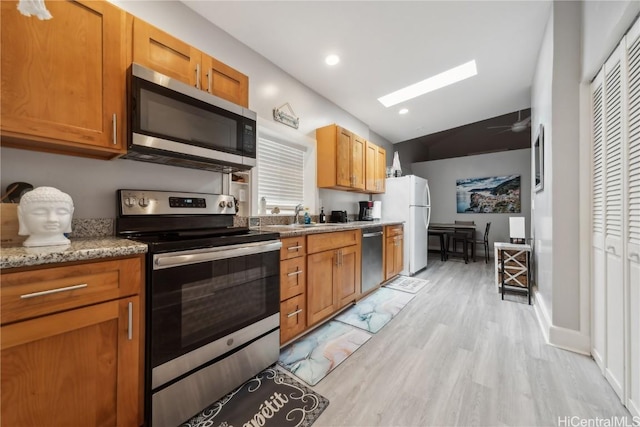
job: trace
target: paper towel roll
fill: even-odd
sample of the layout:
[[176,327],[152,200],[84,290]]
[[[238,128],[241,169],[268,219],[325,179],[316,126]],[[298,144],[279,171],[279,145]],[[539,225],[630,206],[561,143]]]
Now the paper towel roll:
[[371,215],[373,219],[381,219],[381,201],[374,201],[373,204],[372,213]]

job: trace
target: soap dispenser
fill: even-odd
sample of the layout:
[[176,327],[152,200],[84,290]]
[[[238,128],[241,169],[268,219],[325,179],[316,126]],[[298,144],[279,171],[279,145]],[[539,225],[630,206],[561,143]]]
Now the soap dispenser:
[[304,216],[304,224],[311,224],[311,217],[309,216],[308,209],[305,209]]
[[321,211],[319,215],[319,223],[325,223],[326,221],[324,210],[323,206],[322,208],[321,206]]

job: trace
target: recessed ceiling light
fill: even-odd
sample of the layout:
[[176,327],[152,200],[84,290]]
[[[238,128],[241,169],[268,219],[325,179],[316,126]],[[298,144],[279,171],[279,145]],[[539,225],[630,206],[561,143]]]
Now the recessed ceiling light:
[[400,109],[398,113],[401,115],[407,114],[410,111],[406,108],[401,108],[403,109]]
[[475,60],[471,61],[411,85],[379,98],[378,99],[386,108],[435,90],[452,84],[468,78],[477,75],[477,69]]
[[333,54],[329,55],[325,58],[326,65],[327,64],[331,66],[336,65],[338,62],[339,64],[340,59],[337,55]]

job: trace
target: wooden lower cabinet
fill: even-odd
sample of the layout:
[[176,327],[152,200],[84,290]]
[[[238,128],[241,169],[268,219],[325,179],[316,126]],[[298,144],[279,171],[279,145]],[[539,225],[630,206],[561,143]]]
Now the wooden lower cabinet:
[[[328,317],[346,305],[356,300],[360,290],[361,268],[361,235],[360,230],[330,233],[308,236],[307,275],[307,321],[310,326]],[[316,253],[311,253],[315,248],[325,249]]]
[[[143,278],[142,258],[135,257],[136,267],[129,277],[120,277],[120,281],[137,284],[135,294],[2,324],[0,331],[1,353],[1,426],[139,426],[142,420],[141,406],[142,314],[141,296],[137,295]],[[47,300],[59,303],[61,299],[74,300],[74,293],[93,286],[103,286],[101,281],[94,282],[90,273],[95,273],[96,262],[51,268],[60,281],[75,277],[81,278],[88,287],[76,290],[59,292],[23,299],[36,306]],[[47,268],[37,270],[3,273],[1,277],[3,294],[10,288],[30,287],[32,283],[27,283],[34,272],[47,272]],[[114,260],[107,263],[110,269]]]
[[404,246],[403,229],[403,225],[385,226],[385,252],[384,256],[385,262],[385,280],[389,280],[399,274],[403,269],[403,250]]

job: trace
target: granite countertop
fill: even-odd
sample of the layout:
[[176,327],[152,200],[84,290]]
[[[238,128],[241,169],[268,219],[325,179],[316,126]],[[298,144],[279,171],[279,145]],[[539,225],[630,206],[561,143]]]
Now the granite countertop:
[[4,269],[76,261],[101,259],[147,253],[147,244],[116,237],[95,237],[93,238],[71,238],[70,245],[38,247],[29,248],[21,246],[6,247],[0,248],[0,269]]
[[281,237],[291,237],[312,234],[343,231],[347,230],[360,229],[375,226],[382,226],[403,224],[403,221],[351,221],[353,222],[341,223],[315,223],[308,225],[299,224],[295,226],[287,225],[263,225],[258,229],[262,231],[279,232]]

